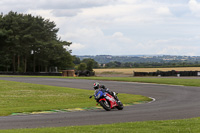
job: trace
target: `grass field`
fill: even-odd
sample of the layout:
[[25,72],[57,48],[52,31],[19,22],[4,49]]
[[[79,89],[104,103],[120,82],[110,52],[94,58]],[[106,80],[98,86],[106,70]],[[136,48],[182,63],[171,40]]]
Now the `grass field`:
[[44,128],[28,129],[24,129],[4,130],[0,130],[0,133],[94,133],[92,132],[99,133],[199,133],[200,131],[200,118],[194,118],[190,119],[178,120],[156,121],[136,122],[122,123],[109,124],[99,125],[78,126],[63,127],[51,128]]
[[98,74],[123,74],[132,75],[133,73],[133,71],[138,72],[156,72],[157,70],[164,71],[169,71],[173,70],[180,71],[200,71],[200,67],[177,67],[175,68],[121,68],[117,69],[119,68],[107,69],[94,69],[95,73]]
[[[89,99],[89,95],[93,95],[94,91],[92,90],[87,90],[70,88],[62,87],[56,87],[44,85],[39,85],[26,83],[22,83],[10,81],[1,81],[0,79],[0,116],[2,116],[9,115],[13,113],[28,112],[42,111],[55,110],[61,109],[76,108],[93,107],[96,105],[96,101],[93,99]],[[142,101],[149,101],[152,100],[148,98],[143,96],[138,95],[124,94],[119,94],[118,96],[123,103],[132,103]]]

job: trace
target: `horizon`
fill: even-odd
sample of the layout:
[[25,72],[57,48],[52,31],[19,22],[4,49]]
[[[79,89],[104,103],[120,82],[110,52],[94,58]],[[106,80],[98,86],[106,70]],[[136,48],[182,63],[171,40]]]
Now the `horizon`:
[[166,55],[168,54],[164,55],[159,55],[151,54],[153,55],[148,55],[142,54],[144,55],[140,54],[142,55],[133,55],[135,54],[131,55],[109,55],[104,54],[100,55],[72,55],[75,56],[180,56],[193,57],[198,57],[200,56],[195,56],[181,55]]

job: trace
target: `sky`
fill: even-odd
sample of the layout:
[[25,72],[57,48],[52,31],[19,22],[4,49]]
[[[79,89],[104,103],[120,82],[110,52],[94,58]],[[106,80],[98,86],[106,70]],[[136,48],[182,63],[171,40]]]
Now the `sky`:
[[196,56],[200,56],[200,0],[36,0],[0,0],[0,10],[3,14],[7,14],[11,10],[18,13],[31,14],[37,16],[41,16],[46,19],[50,19],[50,21],[54,21],[59,29],[58,36],[64,41],[72,42],[72,45],[68,49],[72,50],[72,55],[177,55]]

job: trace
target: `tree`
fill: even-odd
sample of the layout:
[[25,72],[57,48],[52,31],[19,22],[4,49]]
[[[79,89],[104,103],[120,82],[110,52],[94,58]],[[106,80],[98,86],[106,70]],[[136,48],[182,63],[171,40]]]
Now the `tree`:
[[87,67],[86,63],[80,63],[78,66],[78,70],[83,71],[85,71]]
[[73,63],[76,65],[80,64],[81,62],[80,58],[76,56],[73,56]]
[[114,68],[117,67],[121,67],[122,63],[121,62],[113,61],[115,62],[110,62],[106,64],[106,67]]
[[57,37],[57,33],[59,30],[54,22],[47,19],[47,20],[39,16],[33,16],[30,14],[20,14],[12,11],[5,15],[1,14],[0,17],[0,58],[6,59],[0,63],[0,70],[11,70],[11,68],[13,72],[19,71],[17,72],[25,72],[30,71],[34,72],[47,71],[52,67],[57,67],[60,69],[72,68],[73,66],[71,51],[67,51],[64,47],[69,46],[73,43],[64,41]]
[[93,71],[93,68],[98,68],[98,63],[93,59],[89,58],[87,59],[83,59],[82,62],[85,63],[86,63],[87,67],[86,69],[90,71]]

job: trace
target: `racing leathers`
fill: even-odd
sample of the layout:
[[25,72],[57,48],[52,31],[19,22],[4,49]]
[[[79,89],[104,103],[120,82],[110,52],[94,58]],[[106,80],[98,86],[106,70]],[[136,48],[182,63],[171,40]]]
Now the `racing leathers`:
[[109,89],[107,87],[106,89],[104,85],[100,85],[99,89],[96,89],[94,94],[96,95],[101,89],[102,92],[106,92],[112,96],[118,101],[119,101],[119,100],[115,92],[109,91]]

